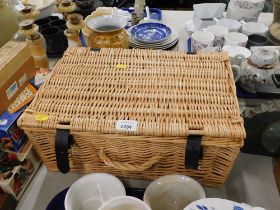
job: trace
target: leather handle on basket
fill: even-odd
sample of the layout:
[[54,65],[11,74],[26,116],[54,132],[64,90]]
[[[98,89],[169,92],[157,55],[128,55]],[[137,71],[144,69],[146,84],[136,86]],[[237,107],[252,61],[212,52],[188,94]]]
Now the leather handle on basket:
[[68,150],[73,144],[73,140],[69,130],[67,129],[58,129],[56,130],[55,145],[55,149],[57,166],[59,170],[63,173],[67,173],[70,169],[69,160],[69,155]]
[[114,161],[109,158],[104,150],[105,149],[101,149],[99,153],[100,158],[104,161],[105,164],[116,169],[126,171],[131,171],[138,172],[143,171],[151,167],[161,159],[163,157],[159,154],[158,154],[152,157],[151,158],[140,165],[135,165],[128,163],[124,162]]
[[202,140],[202,136],[200,135],[191,135],[187,137],[187,142],[185,150],[185,167],[186,169],[190,169],[199,170],[199,162],[202,158],[202,148],[201,144]]

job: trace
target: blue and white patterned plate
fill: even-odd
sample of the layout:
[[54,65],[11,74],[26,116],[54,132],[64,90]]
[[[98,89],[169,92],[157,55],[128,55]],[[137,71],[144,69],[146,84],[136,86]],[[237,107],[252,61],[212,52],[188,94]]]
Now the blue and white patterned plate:
[[171,34],[171,28],[161,23],[156,23],[150,22],[148,23],[144,23],[134,26],[131,30],[131,34],[133,38],[141,42],[148,43],[154,43],[161,42],[169,38]]
[[258,207],[254,208],[246,204],[242,204],[232,201],[224,199],[216,198],[207,198],[199,200],[193,202],[183,209],[186,210],[258,210],[265,210],[265,209]]

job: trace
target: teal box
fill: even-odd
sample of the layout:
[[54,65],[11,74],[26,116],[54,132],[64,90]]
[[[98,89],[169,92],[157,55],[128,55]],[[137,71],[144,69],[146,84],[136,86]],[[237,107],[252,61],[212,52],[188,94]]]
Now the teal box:
[[27,137],[23,131],[23,130],[18,127],[17,124],[17,120],[22,113],[25,108],[23,108],[17,112],[11,114],[6,111],[0,116],[0,138],[2,146],[5,148],[16,152],[19,151],[26,141]]

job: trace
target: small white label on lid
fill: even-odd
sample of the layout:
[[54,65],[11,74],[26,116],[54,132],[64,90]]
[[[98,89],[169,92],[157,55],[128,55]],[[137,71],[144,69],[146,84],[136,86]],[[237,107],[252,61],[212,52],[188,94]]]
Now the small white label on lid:
[[117,130],[126,131],[137,131],[137,121],[131,120],[118,120],[116,123],[116,128]]

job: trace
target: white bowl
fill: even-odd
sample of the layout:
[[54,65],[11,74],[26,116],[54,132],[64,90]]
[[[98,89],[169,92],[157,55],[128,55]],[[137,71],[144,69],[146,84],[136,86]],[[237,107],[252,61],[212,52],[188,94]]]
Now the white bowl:
[[[103,32],[105,31],[101,28],[112,27],[112,30],[108,30],[111,31],[118,30],[125,27],[127,24],[127,18],[122,16],[113,16],[105,15],[103,16],[98,16],[91,19],[87,21],[87,27],[95,31]],[[113,29],[114,28],[116,29]]]
[[[223,15],[224,9],[225,11],[226,4],[222,3],[202,3],[200,4],[195,4],[194,3],[193,8],[195,15],[201,19],[206,19],[221,18]],[[210,8],[212,9],[209,9]]]
[[40,14],[38,18],[38,19],[43,18],[49,16],[51,16],[53,14],[54,10],[55,0],[29,0],[29,4],[32,4],[36,6],[36,10],[37,8],[40,12]]
[[134,197],[128,196],[122,196],[118,197],[111,199],[103,204],[98,210],[151,210],[151,208],[141,200]]
[[260,9],[264,7],[265,1],[266,0],[231,0],[230,2],[234,4],[237,7],[247,9]]
[[209,19],[203,20],[198,17],[195,14],[192,19],[193,21],[194,29],[196,30],[200,30],[207,27],[211,25],[214,25],[215,23],[213,19]]
[[182,209],[189,204],[194,201],[200,199],[205,198],[205,193],[203,189],[199,183],[193,179],[189,177],[181,175],[168,175],[159,178],[151,183],[147,188],[144,195],[144,202],[150,206],[154,210],[159,210]]
[[264,8],[254,9],[247,9],[236,7],[234,4],[230,3],[229,3],[228,7],[230,7],[234,12],[235,10],[235,12],[248,17],[258,17],[262,11],[263,9]]
[[266,36],[266,35],[268,31],[268,27],[262,23],[258,22],[244,22],[243,24],[242,22],[241,32],[246,35],[248,36],[252,34],[257,34],[259,35]]
[[247,36],[244,34],[237,32],[231,32],[226,35],[225,36],[225,45],[239,46],[246,47],[248,40],[248,36]]
[[115,197],[122,196],[126,195],[125,189],[122,183],[119,179],[112,175],[104,173],[96,173],[94,174],[86,175],[75,182],[69,189],[66,195],[64,203],[66,210],[97,210],[105,202]]
[[244,20],[242,21],[249,22],[257,22],[258,18],[258,16],[254,17],[246,15],[244,15],[240,13],[239,12],[234,10],[231,6],[228,6],[227,11],[227,15],[226,13],[227,18],[232,19],[239,21]]
[[239,21],[232,19],[221,19],[219,20],[215,19],[217,25],[220,25],[225,27],[229,29],[229,32],[237,32],[239,31],[241,27],[241,23]]
[[244,47],[238,46],[232,46],[226,45],[222,48],[222,52],[223,51],[227,52],[231,59],[232,59],[236,56],[238,55],[242,55],[246,58],[249,58],[251,55],[252,54],[250,50]]

